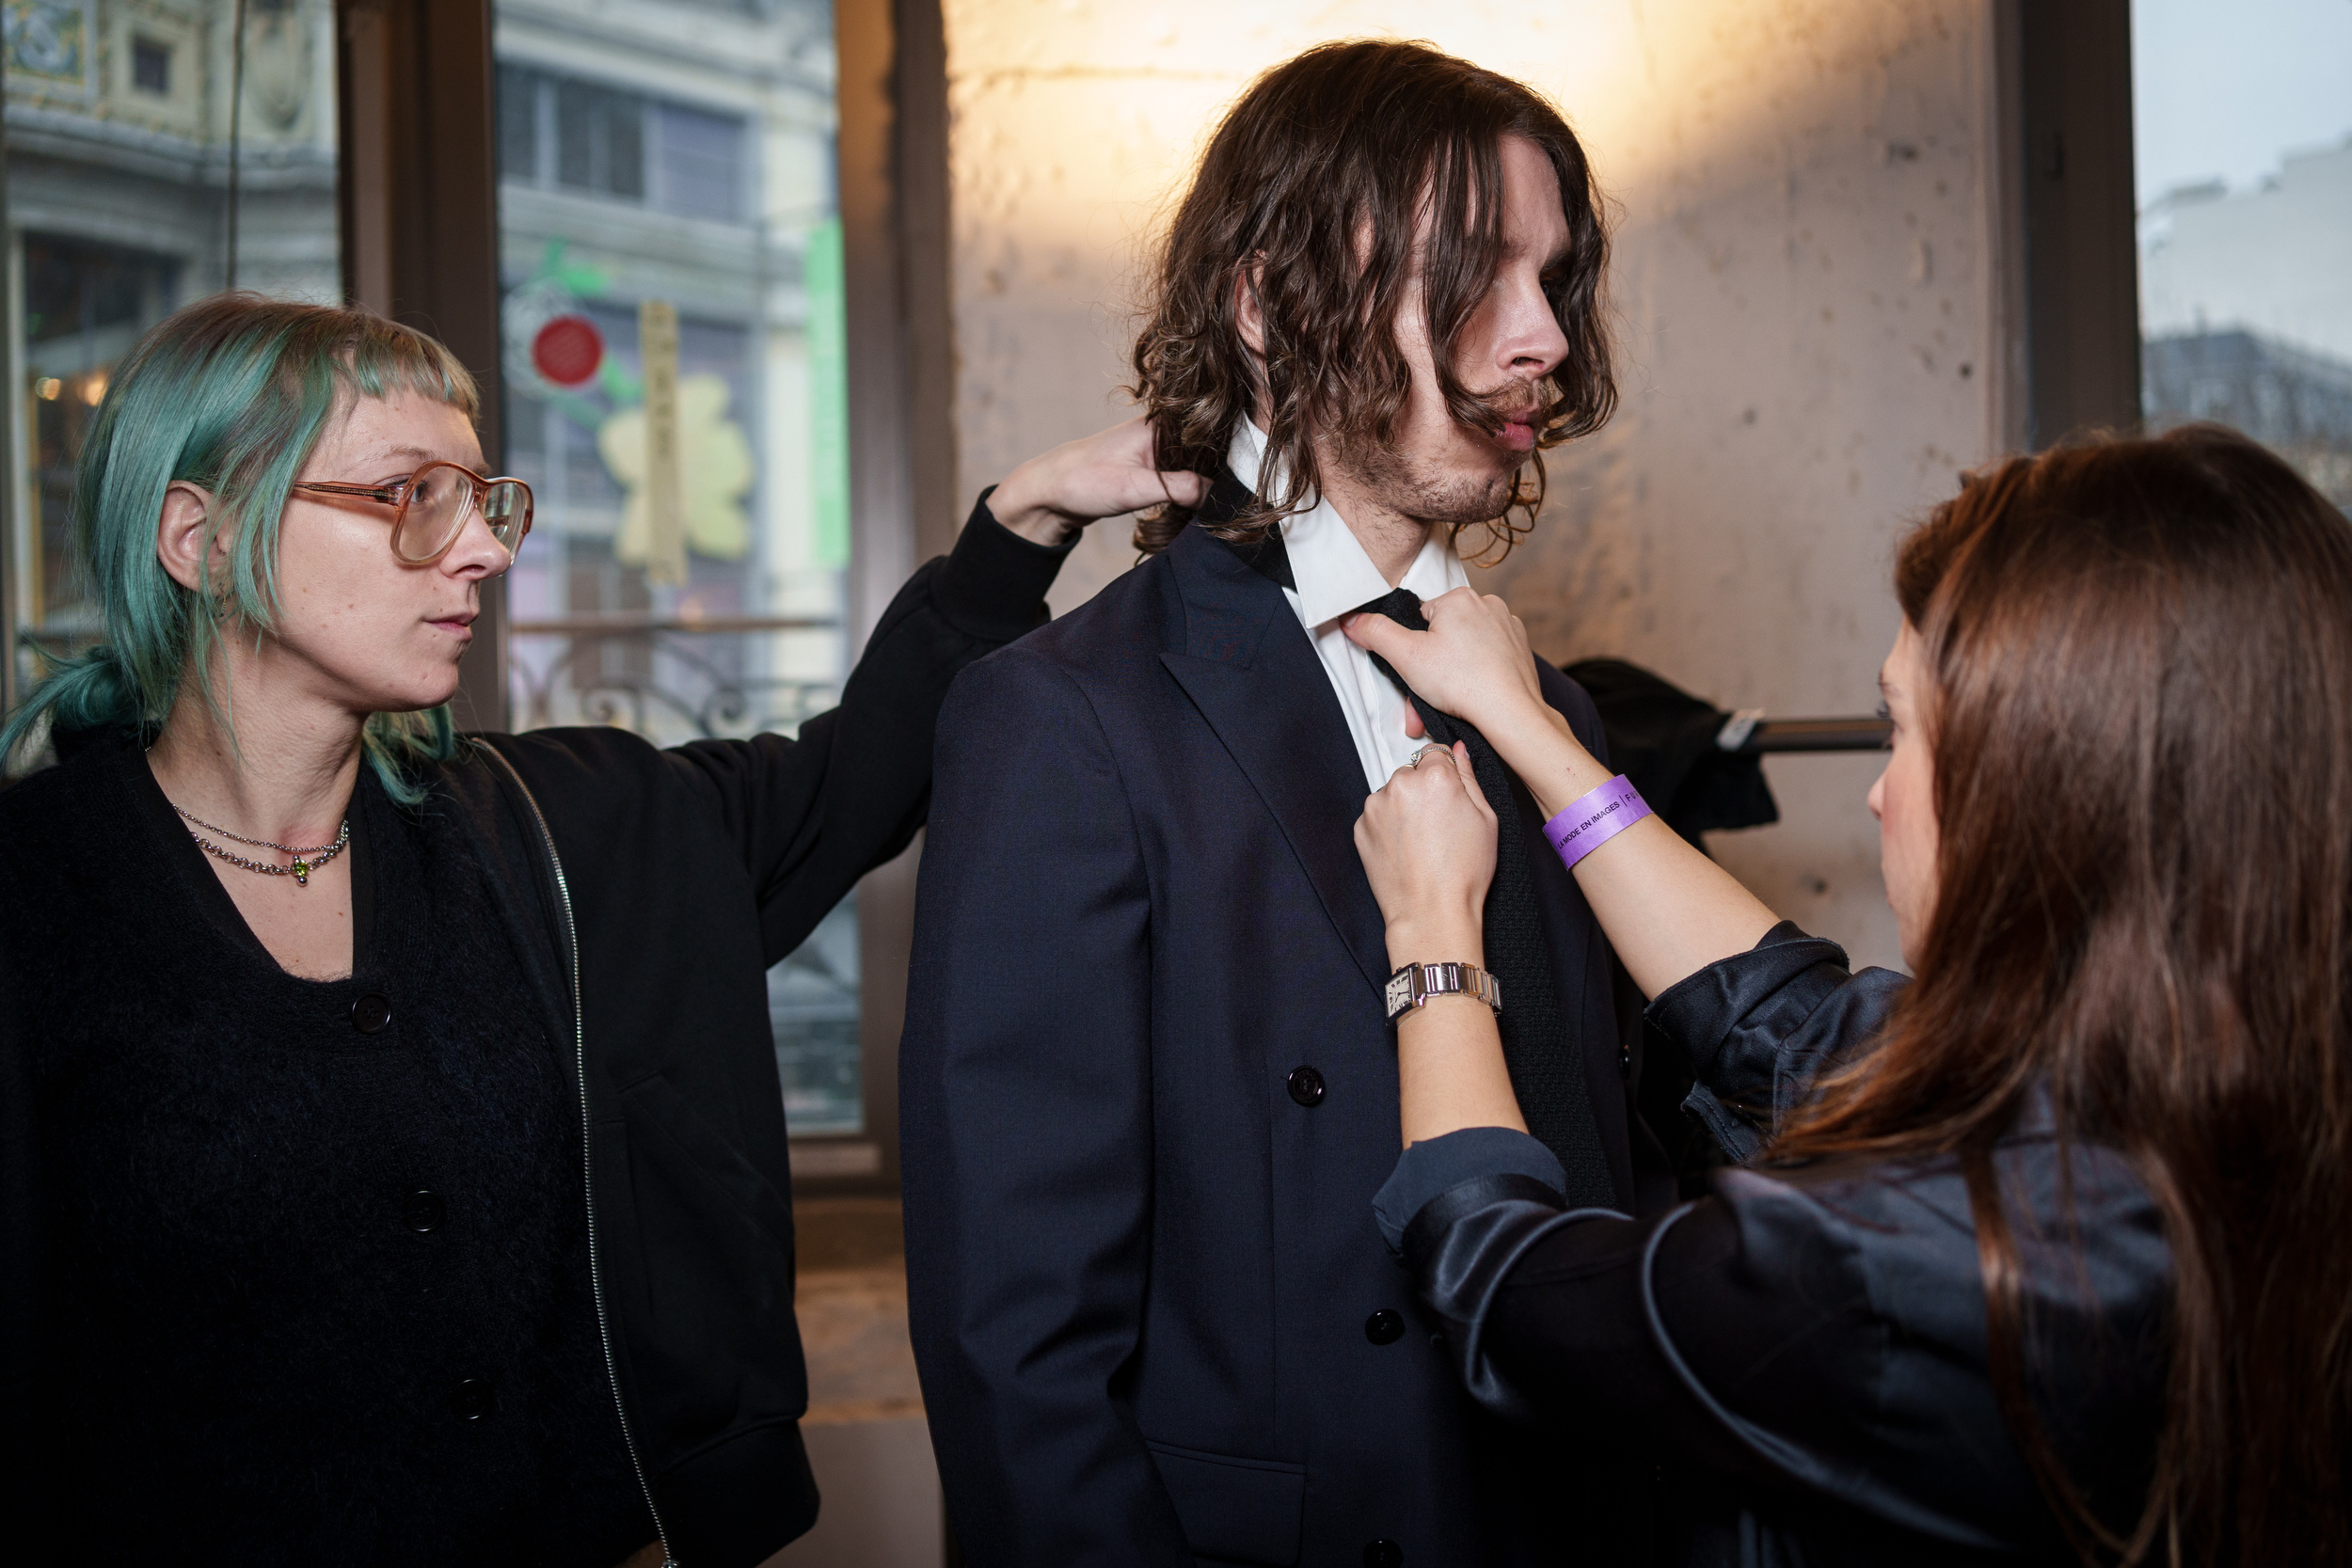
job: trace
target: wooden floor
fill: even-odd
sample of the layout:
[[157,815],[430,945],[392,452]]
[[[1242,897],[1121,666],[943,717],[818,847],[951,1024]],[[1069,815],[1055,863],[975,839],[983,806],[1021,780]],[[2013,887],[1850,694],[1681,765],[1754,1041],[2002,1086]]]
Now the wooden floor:
[[891,1199],[816,1199],[794,1205],[800,1267],[796,1308],[809,1370],[811,1405],[803,1428],[823,1500],[818,1522],[811,1533],[771,1560],[769,1568],[942,1568],[946,1531],[937,1479],[907,1326],[907,1293],[898,1206]]

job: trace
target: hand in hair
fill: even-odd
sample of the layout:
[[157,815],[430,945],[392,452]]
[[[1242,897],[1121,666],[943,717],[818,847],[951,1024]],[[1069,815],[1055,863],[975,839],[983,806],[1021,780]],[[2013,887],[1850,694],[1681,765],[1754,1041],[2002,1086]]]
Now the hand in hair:
[[1058,545],[1091,521],[1172,502],[1184,507],[1197,506],[1207,493],[1208,481],[1195,472],[1156,469],[1152,431],[1147,420],[1139,417],[1089,436],[1058,446],[1016,467],[989,499],[990,510],[1005,527],[1040,544]]

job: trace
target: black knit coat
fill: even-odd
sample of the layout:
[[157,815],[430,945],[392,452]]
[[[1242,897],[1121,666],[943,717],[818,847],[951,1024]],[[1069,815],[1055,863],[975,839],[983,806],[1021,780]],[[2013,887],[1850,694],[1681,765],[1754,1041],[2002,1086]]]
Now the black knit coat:
[[[795,1323],[787,1148],[763,977],[856,882],[910,841],[928,807],[933,720],[959,669],[1035,625],[1063,553],[1018,541],[980,510],[949,558],[919,572],[884,614],[836,709],[782,736],[657,750],[616,729],[485,737],[432,776],[421,806],[396,806],[366,774],[351,807],[356,971],[339,982],[289,976],[261,948],[127,736],[81,737],[71,760],[0,794],[0,1479],[13,1546],[30,1560],[262,1563],[470,1562],[608,1568],[660,1532],[685,1568],[748,1568],[809,1527],[818,1502],[796,1426],[807,1398]],[[601,1331],[588,1259],[593,1229],[609,1331]]]

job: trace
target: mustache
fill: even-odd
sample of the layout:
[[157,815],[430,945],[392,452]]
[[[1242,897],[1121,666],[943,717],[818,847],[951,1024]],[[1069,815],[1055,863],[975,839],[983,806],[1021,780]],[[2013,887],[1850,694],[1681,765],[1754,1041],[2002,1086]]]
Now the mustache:
[[1482,430],[1489,436],[1499,436],[1505,424],[1519,423],[1531,426],[1539,439],[1566,415],[1566,402],[1556,381],[1548,377],[1534,383],[1515,379],[1486,392],[1467,392],[1455,400],[1454,414],[1457,421]]

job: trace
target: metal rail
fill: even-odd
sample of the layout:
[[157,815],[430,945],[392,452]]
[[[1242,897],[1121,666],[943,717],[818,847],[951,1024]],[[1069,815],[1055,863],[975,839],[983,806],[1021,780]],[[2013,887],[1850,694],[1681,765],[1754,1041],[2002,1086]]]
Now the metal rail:
[[661,620],[630,613],[589,613],[552,618],[510,621],[509,629],[512,636],[614,637],[650,633],[732,634],[838,629],[842,622],[836,617],[707,616]]
[[1737,745],[1724,748],[1738,754],[1759,754],[1878,751],[1885,748],[1892,732],[1891,721],[1874,717],[1863,718],[1807,718],[1756,721]]

